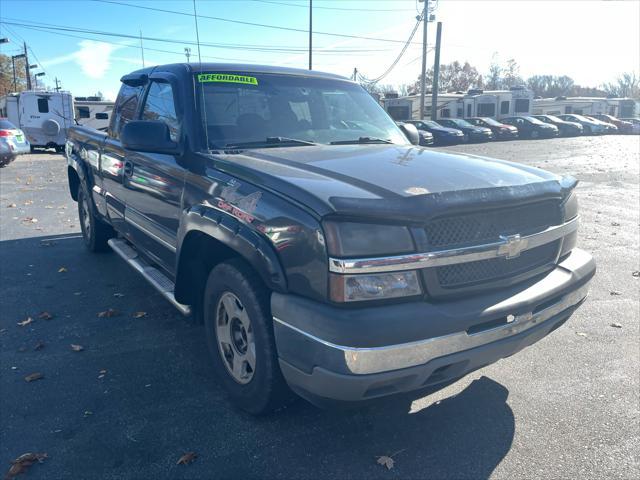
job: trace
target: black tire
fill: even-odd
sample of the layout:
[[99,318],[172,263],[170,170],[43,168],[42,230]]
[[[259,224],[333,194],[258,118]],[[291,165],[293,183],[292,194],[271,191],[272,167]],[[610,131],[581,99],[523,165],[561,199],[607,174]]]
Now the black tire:
[[84,242],[89,251],[94,252],[104,252],[110,250],[107,241],[116,235],[112,228],[97,217],[93,203],[84,182],[80,182],[77,195],[78,211],[80,225]]
[[[270,299],[269,292],[255,272],[241,259],[233,259],[222,263],[213,268],[209,274],[204,293],[203,311],[207,342],[213,362],[213,367],[234,405],[247,412],[256,415],[269,413],[281,407],[294,397],[283,377],[279,366],[270,311]],[[218,337],[219,323],[224,323],[225,318],[230,331],[233,319],[221,312],[223,298],[228,298],[229,292],[240,302],[234,305],[242,307],[241,311],[247,314],[250,321],[252,342],[255,348],[254,362],[255,366],[247,383],[240,383],[234,377],[228,366],[229,359],[222,356],[223,346],[219,344]],[[233,354],[235,361],[236,344],[228,346],[228,352]],[[244,371],[245,375],[250,367],[245,367]]]

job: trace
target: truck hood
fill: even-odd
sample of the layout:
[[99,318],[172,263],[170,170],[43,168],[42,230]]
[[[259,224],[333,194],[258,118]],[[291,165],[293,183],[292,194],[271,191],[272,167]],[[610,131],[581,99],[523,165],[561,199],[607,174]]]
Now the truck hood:
[[[327,145],[281,148],[253,149],[231,154],[214,154],[213,158],[218,168],[230,174],[271,189],[306,204],[322,215],[332,213],[380,216],[398,215],[406,219],[414,215],[422,219],[427,212],[435,213],[443,208],[478,206],[478,203],[499,203],[529,200],[535,197],[561,197],[577,183],[572,178],[562,178],[542,170],[505,161],[463,154],[449,154],[417,147],[377,144],[332,146]],[[420,212],[406,211],[412,208],[419,208]]]

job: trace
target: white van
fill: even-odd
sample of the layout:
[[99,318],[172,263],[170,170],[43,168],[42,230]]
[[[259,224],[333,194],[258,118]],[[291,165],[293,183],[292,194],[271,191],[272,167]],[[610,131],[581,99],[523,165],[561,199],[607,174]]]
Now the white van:
[[32,147],[53,148],[60,152],[64,151],[67,129],[74,124],[73,96],[68,92],[24,91],[23,92],[10,94],[0,98],[0,115],[5,117],[24,132]]

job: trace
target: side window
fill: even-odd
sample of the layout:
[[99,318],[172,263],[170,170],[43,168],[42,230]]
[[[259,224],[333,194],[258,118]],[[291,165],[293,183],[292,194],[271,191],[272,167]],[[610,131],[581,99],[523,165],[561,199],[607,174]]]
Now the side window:
[[179,124],[176,113],[172,88],[169,83],[152,82],[147,94],[141,118],[144,120],[158,120],[162,121],[168,125],[170,132],[170,136],[173,141],[177,141],[179,134]]
[[115,139],[119,138],[122,128],[126,123],[134,118],[136,114],[139,100],[143,87],[133,87],[123,84],[118,95],[111,119],[109,131],[109,136]]
[[77,109],[78,118],[90,118],[90,110],[88,106],[78,106]]
[[530,104],[528,99],[516,99],[515,102],[515,113],[526,113],[528,112],[530,107],[529,106]]
[[502,101],[501,104],[500,109],[500,113],[503,114],[507,114],[509,113],[510,103],[509,101]]
[[49,105],[48,98],[38,98],[37,103],[38,105],[38,109],[39,113],[48,113],[49,111]]

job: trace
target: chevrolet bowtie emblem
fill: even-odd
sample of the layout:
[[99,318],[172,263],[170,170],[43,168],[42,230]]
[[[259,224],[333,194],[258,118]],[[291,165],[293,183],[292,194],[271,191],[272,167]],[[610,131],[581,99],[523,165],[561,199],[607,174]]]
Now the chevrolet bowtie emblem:
[[504,243],[498,247],[498,256],[504,257],[510,259],[519,257],[521,253],[527,246],[528,240],[521,238],[520,234],[514,234],[516,235],[499,236]]

